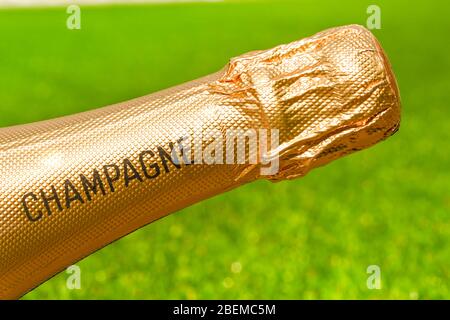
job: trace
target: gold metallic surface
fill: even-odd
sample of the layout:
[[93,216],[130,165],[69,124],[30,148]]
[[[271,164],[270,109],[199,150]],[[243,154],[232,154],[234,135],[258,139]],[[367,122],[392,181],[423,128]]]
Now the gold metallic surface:
[[[399,93],[389,64],[379,44],[369,31],[360,26],[346,26],[325,31],[308,38],[268,50],[249,53],[234,59],[221,71],[198,80],[150,95],[101,109],[52,120],[0,129],[0,168],[2,178],[0,184],[0,299],[17,298],[69,265],[128,233],[163,216],[199,201],[256,179],[265,178],[275,181],[294,178],[344,155],[369,146],[393,134],[399,126],[400,116]],[[279,129],[279,146],[270,152],[279,153],[279,171],[271,176],[261,176],[259,164],[178,164],[167,156],[182,136],[202,137],[199,144],[208,145],[210,131],[225,132],[230,129]]]

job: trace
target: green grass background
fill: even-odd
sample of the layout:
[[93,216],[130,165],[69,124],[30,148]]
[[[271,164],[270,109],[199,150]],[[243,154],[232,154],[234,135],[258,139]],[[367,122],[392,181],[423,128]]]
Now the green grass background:
[[[67,30],[65,8],[0,10],[0,125],[4,126],[35,121],[78,112],[136,97],[208,74],[221,68],[231,57],[256,49],[263,49],[305,37],[329,27],[353,23],[366,24],[366,7],[373,3],[381,7],[382,29],[374,31],[389,56],[398,80],[403,104],[402,124],[399,132],[385,142],[316,170],[302,179],[274,184],[264,181],[256,182],[192,206],[145,227],[114,243],[79,262],[82,272],[82,290],[66,290],[67,273],[61,273],[26,295],[26,299],[68,298],[83,299],[123,299],[208,298],[227,299],[256,298],[260,299],[450,298],[450,167],[449,147],[450,135],[450,83],[449,2],[441,1],[260,1],[195,4],[168,4],[129,6],[82,7],[82,30]],[[368,290],[366,267],[374,264],[381,267],[382,290]]]

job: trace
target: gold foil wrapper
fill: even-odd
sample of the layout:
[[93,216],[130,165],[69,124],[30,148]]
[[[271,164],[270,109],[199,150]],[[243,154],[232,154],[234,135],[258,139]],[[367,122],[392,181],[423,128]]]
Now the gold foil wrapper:
[[[399,94],[391,68],[379,44],[370,32],[359,26],[345,26],[324,31],[311,37],[268,50],[249,53],[233,59],[222,71],[189,83],[126,102],[84,113],[36,123],[0,129],[0,167],[2,178],[0,185],[0,299],[17,298],[58,272],[96,250],[148,223],[191,204],[262,177],[275,181],[302,176],[312,169],[357,150],[370,146],[394,133],[399,126],[400,114]],[[183,137],[192,137],[205,150],[215,136],[211,132],[222,134],[230,130],[270,130],[278,129],[278,144],[272,148],[270,144],[266,154],[267,159],[279,159],[277,171],[267,175],[261,174],[263,156],[258,156],[257,163],[189,163],[195,156],[194,148],[186,161],[174,161],[174,151],[182,159],[187,158],[185,149],[177,149]],[[252,155],[248,150],[244,160],[248,160]],[[226,149],[220,145],[215,152]]]

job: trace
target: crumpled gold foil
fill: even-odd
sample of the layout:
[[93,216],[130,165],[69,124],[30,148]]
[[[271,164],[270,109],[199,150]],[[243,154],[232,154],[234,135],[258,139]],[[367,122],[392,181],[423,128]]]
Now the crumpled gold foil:
[[[391,68],[380,46],[371,33],[362,27],[353,25],[327,30],[311,37],[268,50],[249,53],[233,59],[222,71],[189,83],[123,103],[92,111],[52,120],[0,129],[0,168],[2,178],[0,184],[0,299],[17,298],[58,272],[96,250],[140,227],[172,212],[255,179],[266,178],[275,181],[302,176],[310,170],[354,151],[362,149],[388,137],[398,129],[400,117],[399,94]],[[200,145],[205,148],[211,139],[211,132],[225,133],[228,129],[278,129],[280,142],[266,153],[267,159],[279,156],[279,169],[271,175],[261,175],[261,163],[211,164],[174,161],[174,149],[181,156],[188,154],[176,149],[182,137],[190,136],[200,140]]]

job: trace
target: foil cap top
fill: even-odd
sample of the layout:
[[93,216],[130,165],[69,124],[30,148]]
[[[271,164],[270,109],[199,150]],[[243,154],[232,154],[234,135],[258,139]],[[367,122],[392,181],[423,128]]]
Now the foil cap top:
[[268,158],[280,156],[280,169],[278,173],[268,178],[274,181],[302,176],[312,169],[352,152],[366,148],[391,135],[398,129],[400,120],[400,99],[396,82],[391,67],[383,50],[371,32],[361,26],[351,25],[326,30],[311,37],[263,51],[252,52],[232,59],[222,76],[213,85],[215,89],[234,98],[234,106],[244,113],[250,108],[250,103],[256,105],[261,114],[260,119],[262,127],[279,129],[280,145],[267,154]]

